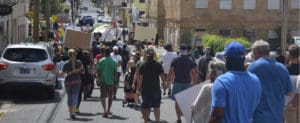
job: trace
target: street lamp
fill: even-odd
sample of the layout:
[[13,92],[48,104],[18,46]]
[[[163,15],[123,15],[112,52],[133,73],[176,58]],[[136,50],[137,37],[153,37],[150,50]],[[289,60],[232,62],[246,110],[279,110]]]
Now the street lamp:
[[284,0],[280,1],[282,2],[282,17],[281,32],[281,44],[282,54],[287,55],[285,54],[287,42],[287,38],[288,22],[288,5],[289,1],[288,3],[289,0]]

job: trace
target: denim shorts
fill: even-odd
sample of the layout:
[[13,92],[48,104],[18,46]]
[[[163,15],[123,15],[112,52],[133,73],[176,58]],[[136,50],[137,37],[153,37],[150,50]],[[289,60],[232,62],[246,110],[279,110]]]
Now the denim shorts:
[[176,101],[175,96],[176,94],[180,92],[189,88],[190,86],[191,88],[191,83],[182,83],[174,82],[173,85],[171,99],[172,97],[172,100]]
[[142,109],[156,108],[160,108],[161,98],[161,94],[159,93],[155,94],[142,94],[142,100],[143,100],[141,105]]
[[65,85],[67,95],[68,97],[68,106],[77,106],[78,102],[79,95],[81,86],[81,84],[74,84],[66,86]]

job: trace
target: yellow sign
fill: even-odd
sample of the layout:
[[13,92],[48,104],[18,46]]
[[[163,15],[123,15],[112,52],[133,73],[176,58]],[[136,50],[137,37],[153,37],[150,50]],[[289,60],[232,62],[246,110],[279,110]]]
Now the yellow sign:
[[31,12],[28,12],[24,15],[29,18],[34,18],[34,12],[30,11]]
[[56,22],[58,17],[54,15],[51,17],[52,22]]

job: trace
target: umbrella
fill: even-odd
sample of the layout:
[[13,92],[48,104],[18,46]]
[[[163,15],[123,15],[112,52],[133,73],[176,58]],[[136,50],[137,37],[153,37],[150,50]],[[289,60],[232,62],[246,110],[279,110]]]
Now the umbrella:
[[108,30],[109,30],[110,27],[111,29],[111,25],[103,25],[96,27],[93,31],[93,33],[103,33]]

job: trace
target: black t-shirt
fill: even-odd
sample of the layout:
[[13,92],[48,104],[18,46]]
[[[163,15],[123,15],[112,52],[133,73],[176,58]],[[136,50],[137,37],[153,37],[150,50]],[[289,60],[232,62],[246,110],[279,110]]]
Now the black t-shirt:
[[143,63],[142,64],[139,70],[139,75],[143,75],[143,81],[141,86],[142,94],[154,94],[161,93],[160,86],[160,82],[159,75],[162,74],[163,74],[163,69],[161,64],[153,60],[154,61],[151,61]]
[[212,59],[212,57],[208,55],[203,55],[205,56],[200,57],[199,64],[198,62],[199,77],[200,80],[198,81],[202,82],[205,81],[208,68],[208,65],[209,63]]
[[290,64],[286,65],[286,66],[288,70],[290,75],[299,75],[300,64]]
[[190,73],[191,69],[195,68],[196,66],[196,64],[186,55],[182,55],[179,57],[175,58],[171,64],[171,67],[174,67],[175,77],[174,82],[179,83],[190,83],[191,81]]

